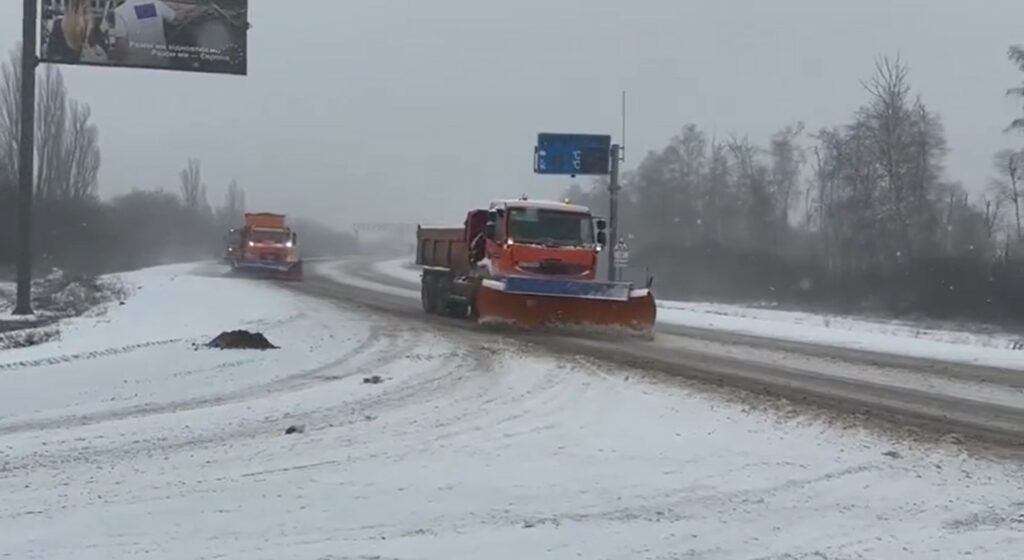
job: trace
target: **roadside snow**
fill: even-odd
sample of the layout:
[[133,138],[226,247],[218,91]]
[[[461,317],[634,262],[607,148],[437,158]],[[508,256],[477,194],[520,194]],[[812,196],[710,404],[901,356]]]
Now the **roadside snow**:
[[[0,352],[0,524],[0,556],[53,559],[253,559],[642,558],[971,558],[1001,560],[1024,547],[1020,503],[1024,482],[1020,466],[967,457],[950,448],[921,446],[740,403],[630,371],[613,371],[584,359],[556,359],[511,341],[476,333],[450,334],[382,316],[355,314],[265,283],[193,275],[188,267],[166,267],[125,275],[136,294],[100,318],[76,320],[64,340],[23,351]],[[238,326],[261,329],[282,349],[264,352],[193,350],[189,343]],[[66,360],[70,349],[100,351],[99,356]],[[105,354],[127,340],[141,346]],[[11,352],[22,352],[23,364],[11,363]],[[289,425],[304,428],[286,436]],[[363,381],[377,374],[380,384]]]
[[[312,299],[285,297],[274,286],[237,279],[204,277],[191,274],[196,264],[159,267],[117,276],[132,294],[123,305],[111,304],[87,316],[60,321],[60,338],[34,346],[0,351],[0,434],[13,418],[22,423],[47,418],[94,414],[131,414],[133,410],[257,385],[330,363],[367,335],[357,332],[332,309]],[[240,328],[261,331],[282,349],[264,352],[194,349],[223,331]],[[46,379],[47,390],[39,391],[39,379]]]
[[[731,332],[768,338],[863,350],[882,353],[1012,369],[1024,369],[1024,336],[1007,333],[986,334],[930,328],[905,322],[864,319],[824,314],[763,309],[737,305],[659,300],[657,323],[667,325],[674,325]],[[373,263],[374,272],[400,281],[418,283],[419,270],[409,258]]]
[[1013,369],[1024,369],[1024,337],[1008,334],[980,334],[962,331],[932,329],[899,322],[871,321],[839,316],[752,308],[734,305],[692,302],[665,301],[659,303],[658,322],[670,324],[726,331],[778,339],[857,349],[890,354]]
[[414,284],[419,285],[420,281],[420,267],[414,263],[414,259],[409,258],[381,261],[373,263],[373,269],[382,275],[401,280]]

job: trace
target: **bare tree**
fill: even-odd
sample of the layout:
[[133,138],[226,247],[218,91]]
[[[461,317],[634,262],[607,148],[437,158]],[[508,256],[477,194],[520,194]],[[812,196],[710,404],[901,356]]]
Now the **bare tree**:
[[771,191],[769,169],[761,160],[762,150],[753,144],[745,137],[741,138],[733,137],[727,142],[727,149],[732,159],[730,167],[734,170],[735,176],[736,214],[735,225],[729,228],[737,233],[739,245],[746,249],[767,249],[775,251],[779,248],[781,241],[778,237],[778,219],[780,214]]
[[[1019,69],[1024,73],[1024,46],[1020,45],[1014,45],[1009,48],[1008,55],[1011,61],[1018,66]],[[1016,130],[1024,132],[1024,117],[1013,120],[1009,125],[1008,130]],[[1021,86],[1012,88],[1008,90],[1007,94],[1020,97],[1024,100],[1024,83]]]
[[206,196],[206,185],[201,181],[200,160],[190,157],[187,167],[180,172],[180,189],[183,205],[191,211],[199,211],[208,206]]
[[65,152],[67,125],[67,89],[60,71],[53,65],[46,65],[42,78],[38,83],[36,133],[36,191],[42,198],[54,198],[64,195],[63,189],[68,182],[64,179],[68,176],[71,163],[67,158]]
[[10,52],[9,59],[0,66],[0,171],[4,170],[8,173],[7,182],[12,185],[17,184],[18,154],[18,148],[20,132],[20,97],[21,77],[20,46]]
[[798,188],[802,166],[805,162],[805,153],[796,140],[802,133],[804,128],[802,121],[778,131],[772,138],[770,146],[771,164],[770,180],[772,192],[776,207],[779,212],[778,221],[779,233],[780,237],[789,225],[789,214],[793,206],[794,198],[794,191]]
[[907,211],[907,190],[905,182],[909,156],[906,150],[910,133],[910,123],[908,69],[899,58],[893,59],[884,57],[876,61],[874,76],[863,85],[873,98],[860,112],[870,136],[869,147],[873,153],[875,161],[882,171],[883,184],[879,185],[886,194],[888,201],[882,208],[886,224],[898,237],[897,253],[910,251],[910,221]]
[[983,216],[986,236],[990,241],[994,241],[998,230],[1002,215],[1003,204],[1005,199],[1000,192],[994,192],[991,188],[983,194],[984,209]]
[[245,199],[245,192],[239,185],[237,181],[233,179],[229,185],[226,196],[225,205],[227,209],[238,215],[244,214],[246,206]]
[[62,196],[75,200],[81,200],[94,196],[96,191],[101,160],[98,126],[90,122],[91,110],[88,104],[81,104],[73,100],[69,102],[68,129],[67,138],[63,151],[66,164],[62,178]]
[[243,220],[246,206],[245,199],[245,193],[236,180],[232,180],[227,189],[223,206],[217,210],[218,222],[221,227],[232,227]]
[[996,154],[994,161],[994,165],[1000,176],[994,183],[1001,197],[1012,205],[1014,215],[1016,236],[1018,240],[1024,239],[1024,231],[1022,231],[1021,208],[1024,185],[1024,151],[1010,150],[1003,150]]

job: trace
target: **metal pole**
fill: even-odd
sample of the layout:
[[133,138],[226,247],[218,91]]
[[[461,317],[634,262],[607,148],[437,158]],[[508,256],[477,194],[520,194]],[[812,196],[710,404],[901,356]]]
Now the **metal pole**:
[[615,265],[614,250],[618,240],[618,194],[621,189],[619,182],[620,145],[614,143],[611,147],[611,152],[609,192],[609,218],[608,222],[610,235],[609,240],[610,251],[608,253],[608,280],[614,282],[618,280],[617,269]]
[[31,300],[32,264],[32,253],[31,236],[32,232],[34,148],[36,69],[38,63],[36,49],[37,27],[37,0],[24,0],[23,11],[23,22],[21,88],[21,106],[18,173],[19,177],[18,217],[19,249],[17,264],[17,301],[13,313],[17,315],[29,315],[33,313]]

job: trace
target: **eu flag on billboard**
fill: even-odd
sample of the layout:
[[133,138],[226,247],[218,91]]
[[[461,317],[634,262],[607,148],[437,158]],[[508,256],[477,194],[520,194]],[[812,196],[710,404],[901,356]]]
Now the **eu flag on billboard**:
[[154,18],[158,17],[157,6],[153,3],[148,3],[134,6],[134,9],[137,19],[141,20]]
[[[44,0],[38,23],[40,43],[39,59],[47,63],[154,69],[240,75],[247,75],[248,0]],[[102,28],[102,32],[86,33],[86,37],[76,37],[69,25],[71,12],[82,17],[83,25],[91,22],[94,30]]]

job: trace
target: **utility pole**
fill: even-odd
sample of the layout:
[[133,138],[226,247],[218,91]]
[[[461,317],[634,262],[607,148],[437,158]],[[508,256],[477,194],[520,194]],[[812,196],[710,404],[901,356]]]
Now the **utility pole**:
[[24,0],[23,9],[23,22],[21,88],[20,100],[21,104],[18,172],[19,176],[18,217],[19,245],[17,263],[17,291],[16,304],[13,314],[18,315],[28,315],[33,314],[31,296],[32,270],[32,246],[31,241],[32,227],[35,111],[36,68],[38,64],[36,49],[37,29],[37,0]]
[[609,248],[607,260],[609,281],[613,282],[617,281],[618,277],[613,251],[618,241],[618,196],[621,189],[619,182],[620,145],[616,144],[611,145],[610,178],[608,190],[609,192],[609,231],[610,233],[608,243]]

